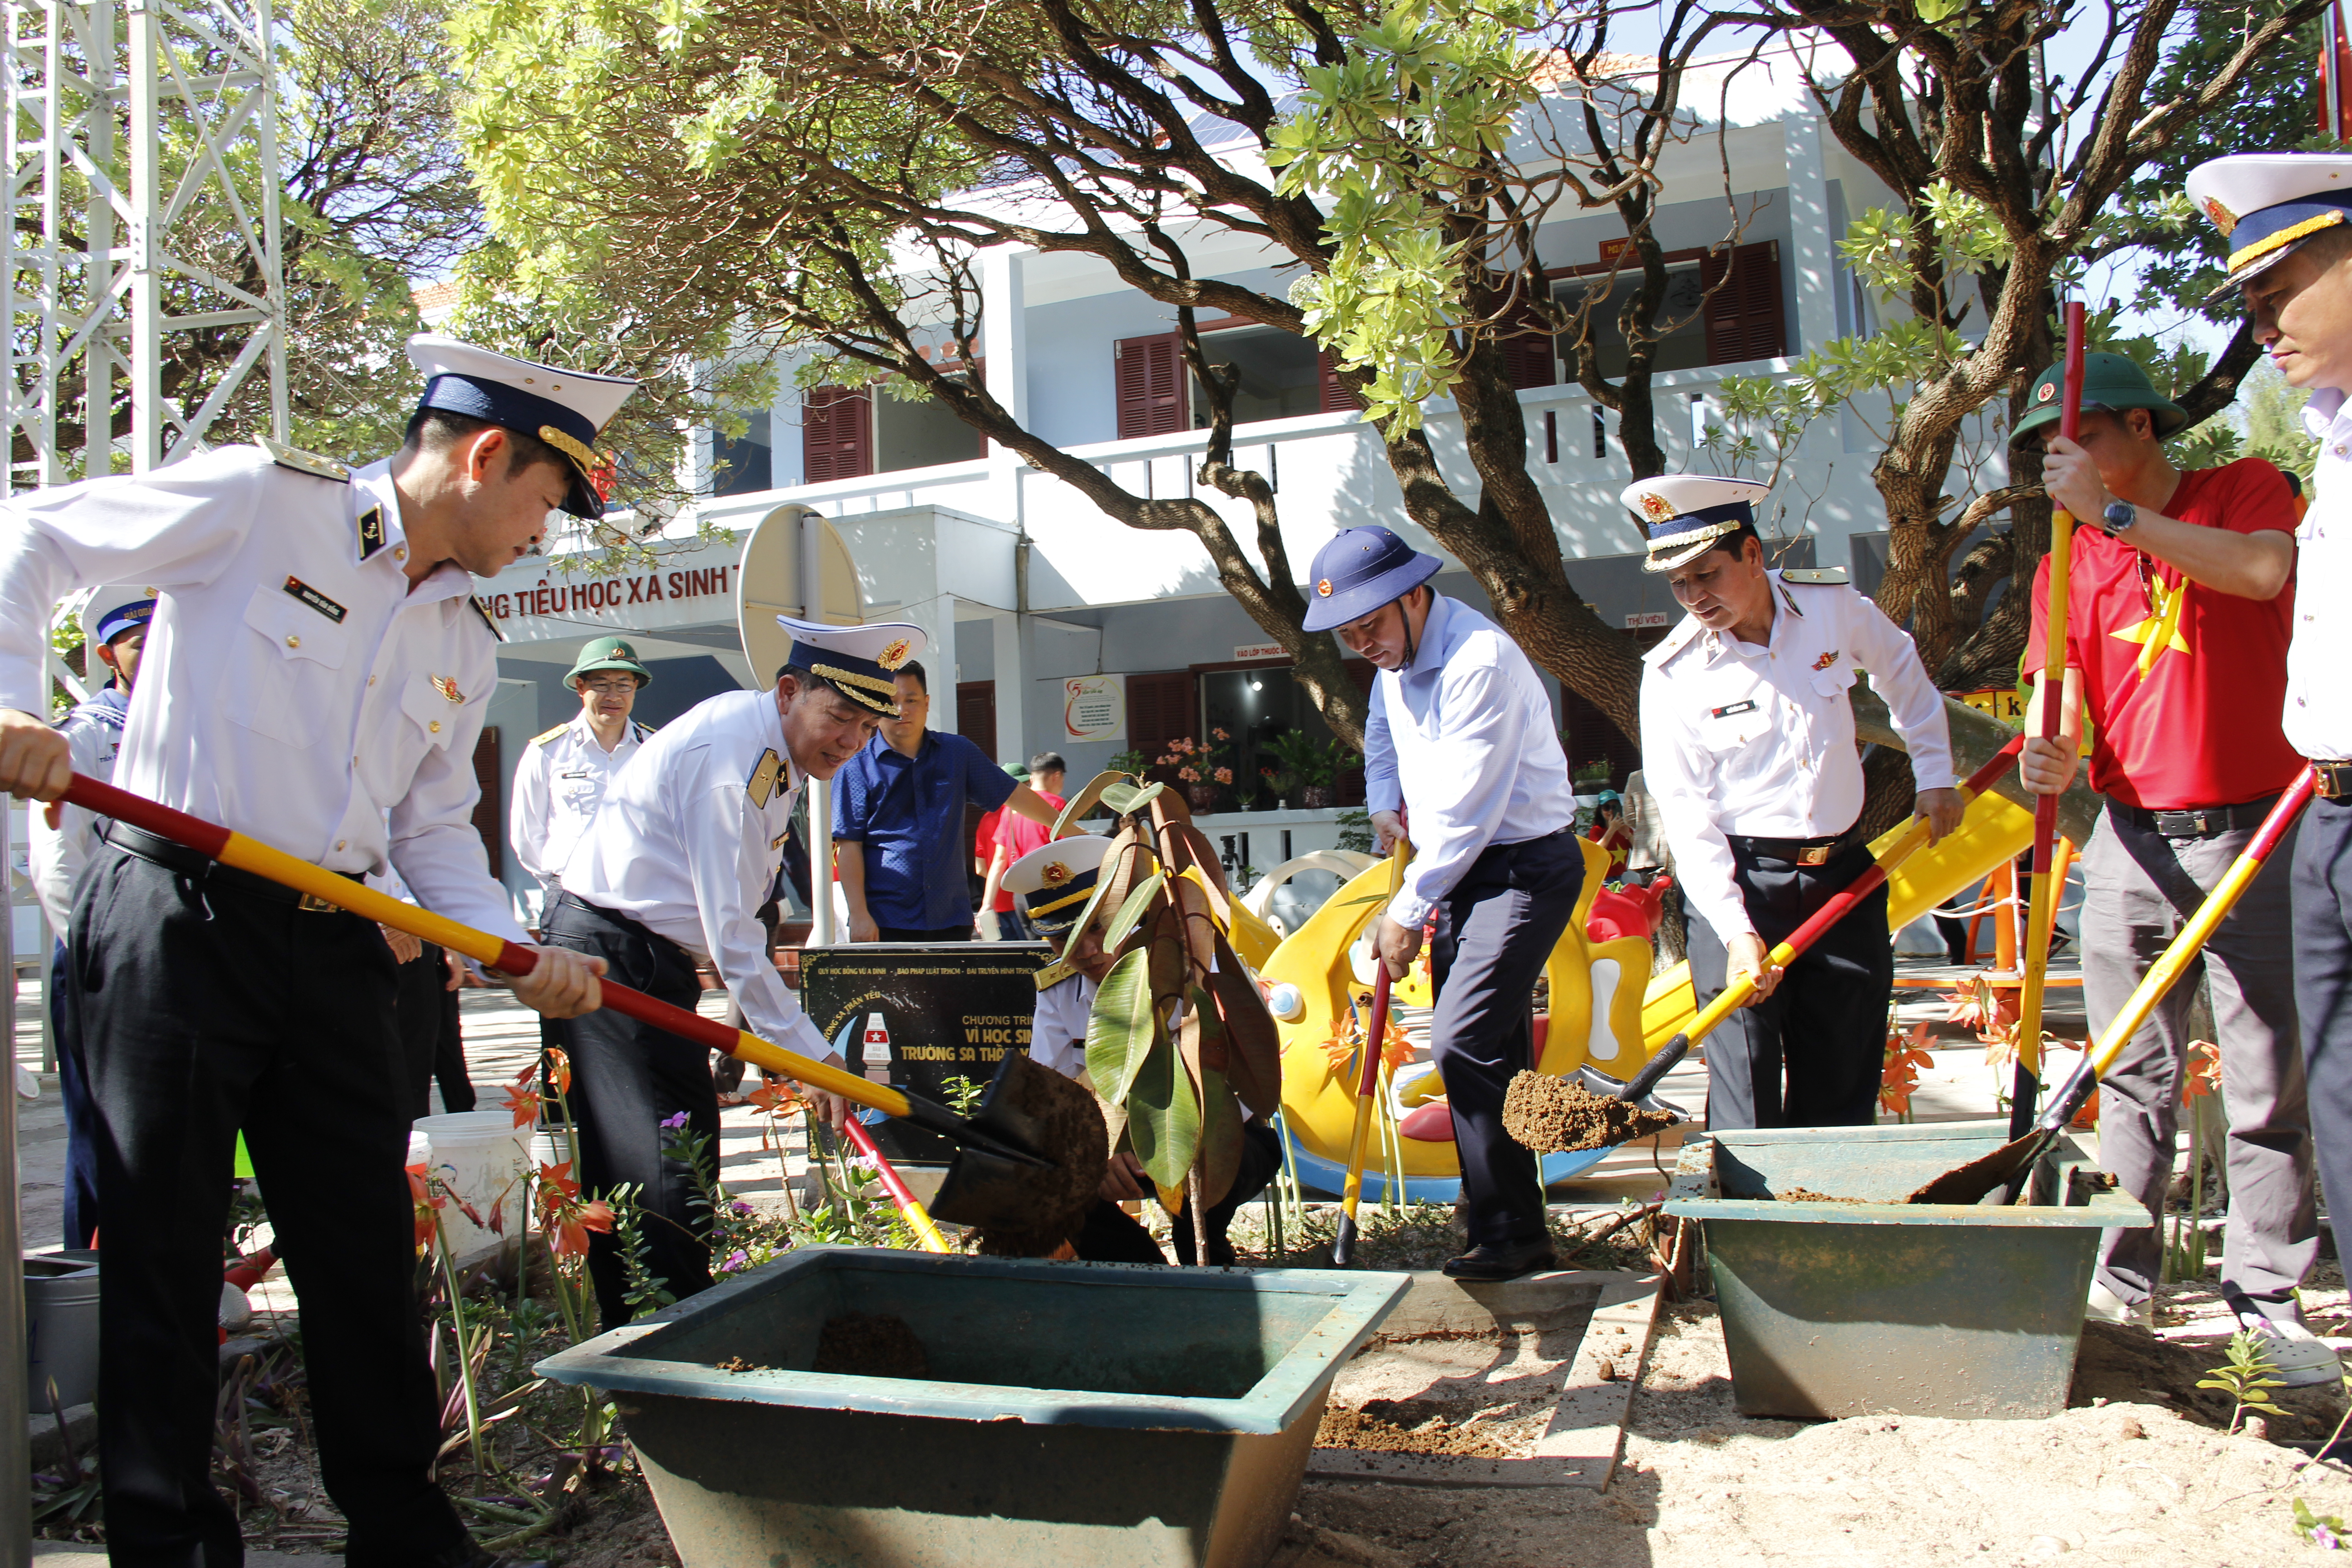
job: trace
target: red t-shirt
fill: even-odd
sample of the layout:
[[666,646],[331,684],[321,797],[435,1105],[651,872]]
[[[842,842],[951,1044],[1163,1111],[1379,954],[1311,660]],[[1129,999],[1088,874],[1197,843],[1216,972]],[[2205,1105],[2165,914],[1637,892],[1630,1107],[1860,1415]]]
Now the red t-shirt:
[[[2095,730],[2089,777],[2095,789],[2126,804],[2151,809],[2232,805],[2260,798],[2288,787],[2301,762],[2281,729],[2294,591],[2293,578],[2273,600],[2258,602],[2185,581],[2179,572],[2094,526],[2077,521],[2071,552],[2068,663],[2083,671],[2084,701]],[[2186,472],[2163,512],[2176,521],[2245,533],[2296,527],[2291,490],[2282,472],[2265,459],[2247,458],[2214,469]],[[2045,558],[2037,572],[2024,672],[2032,676],[2042,667],[2050,563]],[[2142,676],[2138,664],[2162,595],[2185,592],[2173,634]]]
[[[1007,808],[1002,812],[997,829],[997,843],[1005,849],[1008,866],[1023,855],[1051,842],[1051,829]],[[1036,791],[1042,800],[1058,814],[1066,805],[1066,798],[1045,791]]]
[[[973,854],[983,879],[994,855],[998,829],[1003,820],[1013,815],[1001,806],[982,816],[975,831]],[[1000,888],[992,905],[992,910],[999,913],[1008,912],[1013,909],[1013,896]]]

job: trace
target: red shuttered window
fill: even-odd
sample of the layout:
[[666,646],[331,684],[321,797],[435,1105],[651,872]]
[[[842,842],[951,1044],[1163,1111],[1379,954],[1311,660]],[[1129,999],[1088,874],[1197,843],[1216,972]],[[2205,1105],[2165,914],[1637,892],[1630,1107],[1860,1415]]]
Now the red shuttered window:
[[1779,357],[1785,353],[1781,279],[1777,242],[1764,241],[1709,254],[1702,264],[1702,282],[1710,291],[1704,309],[1708,364],[1721,364]]
[[1180,334],[1172,332],[1117,341],[1114,347],[1118,438],[1128,439],[1192,429],[1190,389]]
[[870,395],[865,390],[820,385],[809,389],[804,395],[803,430],[804,483],[869,476],[874,470]]

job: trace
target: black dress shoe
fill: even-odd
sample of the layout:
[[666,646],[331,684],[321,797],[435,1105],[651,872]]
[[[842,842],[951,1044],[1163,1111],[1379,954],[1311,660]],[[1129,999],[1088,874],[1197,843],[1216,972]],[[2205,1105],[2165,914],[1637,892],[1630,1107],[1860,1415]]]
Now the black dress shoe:
[[1443,1265],[1443,1273],[1449,1278],[1476,1281],[1500,1281],[1556,1266],[1556,1256],[1549,1238],[1507,1245],[1481,1244],[1464,1254],[1449,1259]]

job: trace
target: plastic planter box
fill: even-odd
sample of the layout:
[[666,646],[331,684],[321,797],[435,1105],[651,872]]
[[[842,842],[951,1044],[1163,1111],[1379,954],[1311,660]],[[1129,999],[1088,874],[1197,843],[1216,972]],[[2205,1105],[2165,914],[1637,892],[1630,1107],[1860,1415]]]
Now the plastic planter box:
[[[2138,1202],[2100,1186],[2074,1141],[2063,1139],[2037,1173],[2036,1192],[2057,1202],[2011,1207],[1905,1205],[1904,1196],[1943,1171],[2005,1143],[2005,1124],[1970,1122],[1717,1132],[1685,1146],[1666,1212],[1702,1222],[1738,1408],[1743,1414],[1811,1418],[1892,1413],[1958,1417],[2040,1417],[2065,1407],[2100,1230],[2151,1224]],[[1874,1201],[1858,1205],[1775,1201],[1765,1194],[1790,1188]]]
[[[542,1375],[613,1392],[676,1548],[688,1568],[791,1563],[793,1568],[1082,1565],[1086,1568],[1255,1568],[1280,1540],[1333,1378],[1410,1287],[1405,1274],[1152,1268],[814,1247],[541,1363]],[[848,1311],[900,1317],[927,1348],[930,1382],[817,1373],[811,1367],[824,1321]],[[737,1357],[761,1370],[722,1373],[715,1364]]]

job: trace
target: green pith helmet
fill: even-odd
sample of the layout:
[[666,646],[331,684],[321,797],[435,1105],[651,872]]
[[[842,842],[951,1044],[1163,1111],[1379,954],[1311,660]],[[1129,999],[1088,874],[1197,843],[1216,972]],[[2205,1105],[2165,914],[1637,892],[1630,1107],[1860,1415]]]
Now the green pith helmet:
[[583,646],[567,679],[567,683],[575,685],[583,676],[606,670],[622,670],[635,676],[640,689],[651,682],[650,673],[636,658],[629,640],[622,637],[607,637],[593,639]]
[[[2109,353],[2085,353],[2082,408],[2113,413],[2134,408],[2151,409],[2157,437],[2168,437],[2185,426],[2189,419],[2185,411],[2157,391],[2145,370],[2128,356]],[[2011,437],[2013,444],[2058,421],[2062,414],[2063,360],[2041,374],[2029,395],[2028,412],[2019,418]]]

